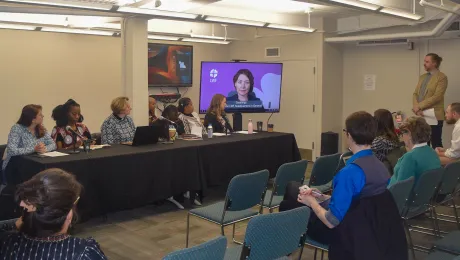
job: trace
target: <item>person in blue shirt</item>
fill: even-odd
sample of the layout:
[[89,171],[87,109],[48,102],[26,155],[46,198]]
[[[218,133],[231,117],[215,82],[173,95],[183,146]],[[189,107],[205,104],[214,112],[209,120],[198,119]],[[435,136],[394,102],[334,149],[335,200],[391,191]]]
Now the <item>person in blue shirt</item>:
[[[357,112],[350,115],[346,120],[344,132],[347,143],[354,155],[347,161],[347,165],[337,173],[333,180],[333,191],[331,196],[320,194],[319,191],[294,182],[288,184],[284,199],[280,206],[280,212],[302,206],[307,206],[312,209],[307,234],[313,239],[321,243],[329,244],[329,259],[407,259],[407,244],[404,231],[398,210],[391,194],[386,189],[390,176],[386,167],[373,153],[371,149],[372,142],[376,136],[377,125],[372,115],[366,112]],[[362,237],[367,237],[364,242]],[[360,247],[355,247],[358,243]]]

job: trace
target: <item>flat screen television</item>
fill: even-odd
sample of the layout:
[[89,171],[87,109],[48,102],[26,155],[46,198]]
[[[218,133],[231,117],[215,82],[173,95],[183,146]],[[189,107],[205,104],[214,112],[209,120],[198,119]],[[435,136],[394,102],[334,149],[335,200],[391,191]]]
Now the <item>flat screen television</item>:
[[148,83],[149,87],[160,87],[164,86],[185,87],[192,87],[193,46],[149,43],[148,46]]
[[241,112],[246,113],[276,113],[280,112],[280,104],[282,80],[282,73],[283,63],[263,63],[241,62],[201,62],[201,77],[200,100],[199,110],[201,114],[206,113],[212,98],[216,94],[223,94],[227,99],[227,103],[226,112],[231,113]]

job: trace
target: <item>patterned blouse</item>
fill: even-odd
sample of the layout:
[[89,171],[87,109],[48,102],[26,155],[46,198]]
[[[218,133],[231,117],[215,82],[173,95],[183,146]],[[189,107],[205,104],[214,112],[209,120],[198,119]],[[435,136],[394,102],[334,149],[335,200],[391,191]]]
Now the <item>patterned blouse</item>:
[[378,136],[373,140],[371,148],[373,151],[375,155],[380,161],[384,161],[385,160],[387,155],[394,149],[399,147],[399,143],[390,140],[384,136]]
[[[185,134],[193,134],[197,133],[201,131],[203,136],[207,134],[207,130],[203,125],[197,113],[193,112],[191,115],[187,115],[182,113],[179,114],[179,119],[183,122],[184,126]],[[200,131],[199,127],[200,128],[202,129]]]
[[73,237],[66,235],[55,236],[50,239],[30,238],[22,233],[15,232],[5,233],[0,236],[0,259],[29,259],[52,260],[95,260],[108,259],[101,250],[98,243],[93,238],[84,239]]
[[126,142],[131,142],[133,141],[136,128],[133,121],[131,117],[127,116],[121,118],[116,115],[112,114],[104,121],[101,127],[101,144],[118,144]]
[[50,135],[46,132],[44,136],[40,138],[38,138],[30,132],[28,128],[24,126],[19,124],[15,124],[11,129],[8,138],[7,148],[5,152],[6,154],[5,159],[3,163],[2,169],[5,170],[7,165],[10,160],[12,156],[26,155],[31,154],[35,152],[35,146],[40,142],[45,144],[47,153],[48,152],[56,150],[56,145]]
[[[59,127],[55,126],[52,131],[51,134],[52,139],[57,143],[57,142],[61,142],[62,144],[62,148],[66,148],[73,147],[74,142],[72,133],[66,130],[66,127]],[[77,132],[82,136],[87,137],[85,138],[91,139],[91,135],[89,129],[82,123],[78,123],[76,124],[77,128]],[[77,142],[81,140],[81,138],[77,136]]]

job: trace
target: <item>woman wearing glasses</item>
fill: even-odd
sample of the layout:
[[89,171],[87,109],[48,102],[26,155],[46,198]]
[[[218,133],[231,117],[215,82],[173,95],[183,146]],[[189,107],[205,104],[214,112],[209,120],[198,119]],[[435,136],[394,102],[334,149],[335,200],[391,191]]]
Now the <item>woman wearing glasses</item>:
[[0,258],[17,259],[77,259],[92,260],[107,259],[96,241],[92,239],[84,239],[73,237],[68,234],[71,224],[75,222],[76,216],[76,205],[80,197],[81,185],[76,180],[74,176],[60,169],[49,169],[39,173],[19,186],[16,194],[23,212],[22,217],[20,217],[16,223],[17,232],[6,232],[0,233]]

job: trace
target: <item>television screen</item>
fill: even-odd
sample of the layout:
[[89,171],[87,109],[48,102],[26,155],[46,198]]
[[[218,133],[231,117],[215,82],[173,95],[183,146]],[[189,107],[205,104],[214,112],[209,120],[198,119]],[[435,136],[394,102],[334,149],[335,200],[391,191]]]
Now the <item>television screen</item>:
[[177,45],[158,44],[148,43],[148,82],[149,86],[185,86],[190,87],[192,84],[192,75],[193,53],[193,46]]
[[199,113],[206,113],[212,98],[216,94],[223,94],[227,99],[227,104],[226,111],[230,113],[238,112],[257,113],[276,113],[280,111],[281,84],[282,80],[282,63],[265,63],[231,62],[202,62],[201,67],[201,79],[200,102]]

